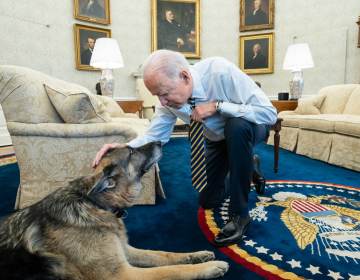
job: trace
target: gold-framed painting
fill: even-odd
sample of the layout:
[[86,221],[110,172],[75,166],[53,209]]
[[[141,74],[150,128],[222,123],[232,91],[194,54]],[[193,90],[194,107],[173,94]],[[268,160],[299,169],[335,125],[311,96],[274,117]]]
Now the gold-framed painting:
[[241,0],[240,7],[240,31],[262,30],[267,29],[274,29],[274,0]]
[[240,36],[240,45],[239,66],[245,73],[250,74],[264,74],[273,73],[274,65],[274,33],[266,33],[262,34]]
[[75,49],[76,69],[81,70],[100,70],[91,66],[90,67],[90,62],[93,50],[95,43],[98,38],[107,37],[111,38],[111,30],[107,29],[90,26],[83,25],[79,24],[74,24],[74,33]]
[[84,21],[107,25],[110,24],[110,0],[74,0],[74,18]]
[[186,58],[200,58],[200,0],[152,0],[151,5],[151,20],[152,22],[151,27],[152,32],[151,52],[160,49],[167,49],[183,53]]

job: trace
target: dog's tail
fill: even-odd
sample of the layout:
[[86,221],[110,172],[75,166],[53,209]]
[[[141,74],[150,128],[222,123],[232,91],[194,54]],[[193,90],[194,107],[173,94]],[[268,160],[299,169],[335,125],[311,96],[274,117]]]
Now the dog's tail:
[[36,254],[32,254],[27,251],[24,248],[20,247],[14,249],[0,248],[0,271],[1,279],[12,280],[67,280],[63,278],[60,278],[52,273],[51,267],[55,264],[56,265],[55,261],[48,258]]

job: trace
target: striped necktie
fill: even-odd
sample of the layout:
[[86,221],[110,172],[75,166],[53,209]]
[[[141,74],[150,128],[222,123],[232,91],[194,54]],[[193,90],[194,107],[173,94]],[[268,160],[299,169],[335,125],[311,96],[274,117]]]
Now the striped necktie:
[[[190,120],[190,126],[189,133],[191,148],[191,168],[192,184],[194,188],[200,192],[207,186],[206,166],[205,155],[205,149],[204,128],[203,123]],[[193,110],[194,106],[195,108],[195,103],[193,99],[190,99],[189,102]]]

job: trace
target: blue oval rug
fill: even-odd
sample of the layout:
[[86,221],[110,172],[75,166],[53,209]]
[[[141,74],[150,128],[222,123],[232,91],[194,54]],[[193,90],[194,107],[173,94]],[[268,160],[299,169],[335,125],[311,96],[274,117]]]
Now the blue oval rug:
[[[316,182],[292,181],[268,181],[265,195],[257,196],[254,191],[250,193],[250,214],[252,222],[243,240],[236,245],[218,249],[238,263],[268,279],[360,279],[360,189],[347,186]],[[228,211],[229,199],[225,199],[221,207],[211,210],[199,209],[198,216],[200,227],[210,243],[228,219]]]

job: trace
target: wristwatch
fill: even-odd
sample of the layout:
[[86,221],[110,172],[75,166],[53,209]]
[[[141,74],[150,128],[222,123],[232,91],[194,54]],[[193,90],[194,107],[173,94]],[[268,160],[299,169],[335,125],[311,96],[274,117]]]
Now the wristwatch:
[[217,112],[221,112],[221,106],[223,102],[222,100],[218,100],[216,103],[215,107]]

